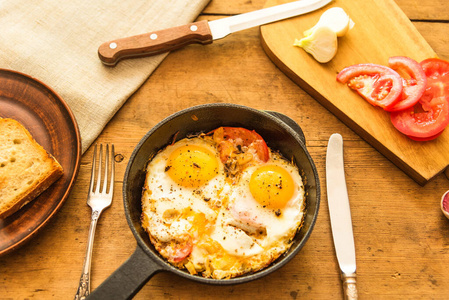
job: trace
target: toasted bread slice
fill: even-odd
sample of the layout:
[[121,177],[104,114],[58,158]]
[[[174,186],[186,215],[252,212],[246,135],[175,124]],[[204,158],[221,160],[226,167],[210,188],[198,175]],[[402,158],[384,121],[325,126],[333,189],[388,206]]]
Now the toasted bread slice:
[[17,211],[35,198],[63,175],[63,169],[53,156],[34,140],[28,130],[15,120],[6,118],[0,118],[0,219],[5,218]]

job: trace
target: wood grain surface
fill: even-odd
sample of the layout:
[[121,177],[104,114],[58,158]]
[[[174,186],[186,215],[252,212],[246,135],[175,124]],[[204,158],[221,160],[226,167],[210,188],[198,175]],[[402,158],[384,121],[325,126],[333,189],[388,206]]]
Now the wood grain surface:
[[[445,170],[449,164],[449,151],[446,151],[449,144],[449,131],[445,131],[438,139],[424,143],[413,141],[395,129],[390,120],[389,113],[378,107],[374,107],[345,85],[336,81],[336,74],[347,66],[363,63],[371,63],[388,65],[388,58],[394,56],[407,56],[419,62],[427,58],[432,58],[438,56],[393,0],[373,1],[336,0],[330,5],[307,15],[267,25],[261,28],[261,35],[264,49],[276,65],[301,87],[310,94],[335,115],[419,183],[424,184],[432,178]],[[320,64],[310,55],[301,49],[291,46],[295,38],[299,39],[303,37],[302,32],[314,25],[325,10],[335,6],[342,7],[356,24],[344,37],[338,39],[338,50],[336,56],[328,63]],[[271,0],[265,5],[269,6],[284,3],[284,0]]]
[[[290,116],[303,128],[307,146],[317,166],[322,186],[325,187],[325,155],[328,137],[338,131],[344,138],[345,171],[353,221],[357,260],[358,290],[360,299],[446,299],[449,292],[449,221],[439,210],[439,199],[449,187],[448,179],[442,175],[437,176],[424,186],[419,185],[291,80],[273,64],[262,48],[259,28],[254,28],[234,34],[207,46],[193,45],[171,53],[146,82],[124,105],[97,139],[98,143],[114,143],[116,148],[116,172],[115,193],[112,206],[105,211],[99,221],[94,248],[92,270],[92,287],[96,287],[126,260],[135,249],[136,243],[125,219],[121,192],[123,175],[132,151],[144,134],[164,118],[182,109],[198,104],[218,102],[230,102],[260,109],[275,110]],[[43,230],[23,247],[0,258],[0,299],[73,299],[81,272],[87,240],[90,210],[86,203],[93,149],[89,149],[82,158],[81,167],[74,189],[62,208]],[[343,299],[342,285],[332,242],[325,188],[323,188],[321,206],[316,225],[309,240],[299,254],[283,268],[264,278],[237,286],[211,286],[193,282],[169,273],[158,273],[144,286],[134,299]],[[444,0],[417,1],[413,0],[398,0],[397,3],[438,56],[449,61],[448,35],[449,7]],[[213,19],[261,8],[266,4],[264,0],[213,0],[198,20]]]

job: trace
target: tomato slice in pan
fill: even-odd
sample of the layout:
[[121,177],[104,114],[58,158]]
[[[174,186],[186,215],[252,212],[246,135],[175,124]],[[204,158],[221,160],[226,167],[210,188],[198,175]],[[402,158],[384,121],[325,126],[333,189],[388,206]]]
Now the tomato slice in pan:
[[265,141],[259,134],[254,131],[239,127],[220,127],[214,131],[214,139],[220,142],[221,156],[222,161],[226,161],[230,154],[234,151],[234,147],[245,146],[254,149],[257,154],[258,158],[264,162],[268,161],[269,157],[269,151]]
[[176,263],[180,262],[186,258],[188,256],[189,256],[192,251],[193,247],[192,238],[190,235],[187,234],[183,237],[183,241],[176,241],[172,242],[172,248],[169,255],[168,259]]
[[397,72],[390,68],[385,66],[374,64],[359,64],[344,68],[344,69],[337,74],[337,81],[344,83],[348,83],[349,88],[353,89],[366,100],[373,105],[385,108],[392,106],[401,99],[402,87],[402,78]]
[[436,138],[438,134],[442,132],[449,123],[449,97],[444,96],[434,97],[427,97],[424,95],[418,102],[416,105],[407,109],[401,111],[393,112],[390,115],[391,120],[395,128],[406,135],[409,136],[421,139],[425,139]]
[[402,77],[402,81],[403,85],[402,94],[400,100],[395,104],[386,108],[385,110],[390,111],[397,111],[405,109],[410,107],[416,104],[419,100],[423,94],[426,88],[427,82],[426,75],[423,69],[419,63],[412,59],[407,57],[401,56],[397,56],[393,57],[390,57],[388,62],[390,67],[398,72]]

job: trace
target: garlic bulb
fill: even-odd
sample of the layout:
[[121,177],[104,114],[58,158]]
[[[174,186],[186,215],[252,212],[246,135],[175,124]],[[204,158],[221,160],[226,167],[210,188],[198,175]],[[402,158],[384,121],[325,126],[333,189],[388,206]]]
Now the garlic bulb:
[[303,33],[305,37],[306,36],[311,35],[314,30],[319,27],[328,27],[336,33],[338,37],[344,36],[350,28],[351,29],[354,25],[354,23],[343,9],[339,7],[334,7],[325,11],[321,16],[317,24]]
[[307,52],[311,54],[318,62],[323,63],[329,62],[335,55],[337,51],[338,46],[337,37],[336,33],[328,27],[317,27],[311,34],[305,37],[300,40],[295,40],[294,46],[297,46],[302,48]]

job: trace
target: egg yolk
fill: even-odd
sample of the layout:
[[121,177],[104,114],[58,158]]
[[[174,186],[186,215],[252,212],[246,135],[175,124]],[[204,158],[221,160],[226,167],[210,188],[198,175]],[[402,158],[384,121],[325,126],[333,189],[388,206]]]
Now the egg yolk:
[[294,183],[291,175],[282,167],[271,165],[263,166],[255,170],[251,176],[249,184],[250,191],[254,199],[263,206],[276,209],[283,208],[291,198],[294,192]]
[[218,172],[218,162],[215,155],[209,150],[200,146],[188,145],[176,149],[171,153],[166,166],[166,171],[171,178],[178,184],[185,187],[198,187],[204,184],[216,176]]

